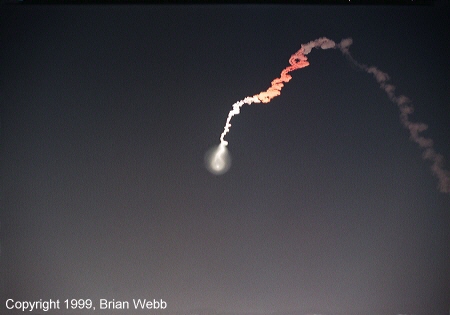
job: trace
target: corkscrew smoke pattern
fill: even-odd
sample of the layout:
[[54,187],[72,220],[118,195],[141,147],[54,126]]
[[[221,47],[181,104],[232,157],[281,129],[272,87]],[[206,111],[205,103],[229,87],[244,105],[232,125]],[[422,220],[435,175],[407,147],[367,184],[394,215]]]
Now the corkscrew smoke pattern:
[[433,174],[438,178],[438,188],[440,192],[450,194],[450,172],[444,169],[444,157],[436,152],[433,147],[433,140],[419,135],[419,133],[428,129],[428,125],[418,122],[410,122],[409,115],[413,113],[414,109],[409,98],[403,95],[397,96],[395,94],[395,85],[385,83],[390,79],[389,74],[385,73],[373,66],[370,67],[366,65],[358,63],[351,55],[348,48],[352,43],[352,38],[347,39],[343,39],[337,46],[350,62],[360,69],[368,73],[373,75],[376,80],[380,85],[380,88],[385,91],[390,100],[399,107],[400,113],[400,120],[405,129],[408,129],[410,133],[410,139],[418,144],[420,148],[424,150],[422,157],[426,160],[430,160],[432,163],[431,169]]
[[311,52],[312,48],[319,48],[324,49],[335,48],[339,48],[343,54],[353,65],[366,72],[373,75],[380,86],[386,93],[390,100],[399,107],[401,124],[410,131],[410,139],[418,144],[420,148],[424,149],[422,158],[432,162],[431,170],[438,180],[438,188],[440,192],[450,194],[450,172],[444,169],[444,157],[436,152],[433,147],[433,140],[419,135],[429,127],[423,123],[410,121],[409,115],[413,113],[414,109],[409,98],[403,95],[395,96],[395,85],[385,83],[390,79],[388,74],[383,72],[375,67],[358,63],[352,56],[349,51],[349,46],[353,43],[351,38],[344,39],[338,44],[327,38],[323,37],[302,45],[300,49],[290,57],[289,62],[291,65],[282,70],[280,77],[273,80],[270,87],[265,91],[237,102],[232,106],[232,110],[229,112],[223,132],[220,137],[220,144],[216,154],[211,157],[211,165],[216,164],[219,157],[219,153],[227,153],[226,148],[228,142],[224,140],[225,135],[229,132],[231,125],[230,121],[232,117],[240,113],[240,109],[244,104],[261,103],[268,103],[275,97],[281,94],[281,90],[285,83],[289,82],[292,78],[288,73],[301,68],[307,67],[309,63],[306,56]]
[[311,49],[315,47],[319,47],[323,49],[334,48],[335,46],[335,42],[326,38],[320,38],[307,44],[302,44],[300,49],[290,57],[289,62],[291,65],[282,70],[280,78],[276,78],[271,82],[271,86],[265,91],[251,97],[247,97],[244,99],[233,104],[233,109],[229,112],[223,132],[220,137],[221,145],[226,147],[229,143],[223,139],[228,132],[231,126],[230,121],[232,117],[240,113],[240,109],[243,104],[261,103],[259,102],[268,103],[275,97],[281,94],[281,90],[285,83],[289,82],[292,78],[288,73],[297,69],[307,67],[309,64],[306,55],[310,53]]

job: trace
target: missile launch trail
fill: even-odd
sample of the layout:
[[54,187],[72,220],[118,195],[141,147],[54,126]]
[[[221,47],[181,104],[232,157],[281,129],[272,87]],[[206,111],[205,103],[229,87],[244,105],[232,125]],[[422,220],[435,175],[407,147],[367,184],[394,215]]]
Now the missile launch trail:
[[240,113],[240,109],[244,104],[261,103],[269,103],[274,97],[279,96],[285,83],[289,82],[292,78],[289,73],[295,70],[309,66],[307,56],[313,48],[329,49],[330,48],[338,48],[349,61],[358,68],[374,76],[379,85],[386,93],[391,102],[397,105],[400,111],[400,120],[405,129],[409,130],[411,140],[417,143],[423,151],[422,158],[432,162],[431,170],[433,174],[438,180],[438,190],[444,193],[450,194],[450,172],[444,169],[444,157],[436,152],[433,147],[433,140],[419,135],[429,127],[426,124],[418,122],[412,122],[409,117],[413,113],[414,109],[409,98],[403,95],[397,96],[395,93],[395,86],[386,82],[391,79],[388,74],[383,72],[374,66],[368,66],[357,62],[349,52],[349,48],[352,43],[352,38],[344,39],[338,44],[327,38],[323,37],[302,45],[300,49],[290,57],[289,62],[291,64],[281,71],[280,77],[273,80],[270,87],[267,90],[253,96],[249,96],[233,104],[226,121],[224,129],[220,137],[220,144],[214,152],[209,154],[207,161],[207,167],[215,174],[223,174],[229,167],[229,163],[223,163],[228,166],[223,172],[218,162],[220,159],[219,155],[223,156],[227,154],[226,147],[228,143],[224,138],[230,130],[232,117]]
[[412,122],[408,116],[413,113],[414,109],[409,98],[403,95],[397,96],[395,93],[395,86],[386,82],[391,79],[388,74],[383,72],[374,66],[368,66],[357,62],[352,56],[349,51],[349,47],[352,43],[352,38],[344,39],[337,46],[341,51],[353,65],[366,72],[373,75],[376,80],[379,84],[381,89],[385,91],[388,97],[393,103],[397,105],[400,111],[400,120],[405,129],[408,129],[410,134],[410,139],[418,144],[420,148],[424,150],[422,155],[423,159],[428,160],[432,162],[431,170],[438,180],[438,187],[439,191],[450,195],[450,172],[444,169],[444,157],[436,152],[433,147],[433,140],[419,135],[429,127],[425,124],[420,122]]
[[281,94],[281,90],[285,83],[289,82],[292,78],[288,73],[297,69],[307,67],[309,64],[306,55],[310,53],[311,49],[319,47],[323,49],[334,48],[335,46],[335,42],[326,38],[321,38],[300,46],[302,47],[294,54],[289,59],[290,66],[289,66],[282,70],[280,77],[273,80],[270,87],[265,91],[263,91],[256,95],[244,98],[244,99],[233,104],[232,109],[229,113],[225,125],[224,130],[220,137],[221,145],[227,146],[228,142],[224,140],[225,135],[229,132],[231,125],[230,121],[232,117],[240,113],[240,109],[243,104],[261,103],[268,103],[275,97]]

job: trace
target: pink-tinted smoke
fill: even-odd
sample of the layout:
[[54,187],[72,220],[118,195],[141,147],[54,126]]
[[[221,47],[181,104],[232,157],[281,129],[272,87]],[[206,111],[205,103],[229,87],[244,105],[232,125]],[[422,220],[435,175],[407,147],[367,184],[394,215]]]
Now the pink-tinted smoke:
[[422,156],[424,159],[432,162],[431,168],[433,173],[438,179],[438,190],[444,193],[450,194],[450,172],[444,169],[444,159],[442,155],[435,152],[432,139],[426,138],[420,135],[420,133],[428,128],[426,124],[418,122],[412,122],[408,116],[413,113],[414,109],[409,98],[403,95],[397,96],[395,93],[395,86],[386,82],[390,79],[388,74],[383,72],[377,68],[372,66],[370,67],[366,65],[358,63],[352,56],[349,51],[349,47],[352,43],[352,38],[347,39],[343,39],[340,43],[336,45],[352,64],[368,73],[373,75],[376,80],[379,84],[381,89],[385,91],[390,100],[397,105],[400,111],[400,120],[403,126],[409,130],[411,140],[417,143],[424,151]]
[[244,104],[261,103],[268,103],[275,97],[281,94],[281,90],[285,83],[289,82],[292,78],[288,73],[297,69],[307,67],[309,64],[306,55],[310,53],[313,48],[329,49],[335,47],[335,42],[323,37],[310,42],[306,44],[302,44],[300,49],[294,54],[289,59],[290,66],[289,66],[282,70],[280,77],[273,80],[270,87],[265,91],[263,91],[258,94],[251,97],[247,97],[244,99],[239,101],[232,105],[232,109],[229,113],[225,125],[224,130],[220,137],[221,145],[223,146],[227,146],[228,142],[224,140],[225,135],[229,132],[231,125],[230,121],[232,117],[240,113],[240,109]]
[[306,67],[310,64],[308,63],[306,55],[310,53],[313,48],[318,48],[327,49],[335,47],[335,42],[324,37],[322,37],[306,44],[302,44],[300,49],[296,53],[291,56],[289,60],[290,66],[289,66],[282,70],[280,77],[275,79],[271,82],[271,86],[265,91],[261,92],[257,95],[253,96],[258,98],[261,102],[266,103],[270,102],[273,98],[281,94],[281,90],[285,83],[289,82],[292,78],[288,73],[297,69]]

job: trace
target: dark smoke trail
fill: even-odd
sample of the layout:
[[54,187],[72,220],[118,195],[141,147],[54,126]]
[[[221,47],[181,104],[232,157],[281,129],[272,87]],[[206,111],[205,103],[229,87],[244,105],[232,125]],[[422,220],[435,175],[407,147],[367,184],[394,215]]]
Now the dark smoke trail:
[[366,65],[358,63],[351,55],[349,51],[349,47],[352,43],[352,38],[344,39],[336,45],[352,64],[368,73],[373,75],[379,84],[381,89],[385,91],[391,101],[398,106],[400,113],[400,120],[405,129],[408,129],[410,133],[410,139],[418,144],[423,151],[422,158],[432,162],[431,170],[438,179],[438,190],[444,193],[450,194],[450,172],[444,169],[444,159],[442,155],[435,152],[432,139],[426,138],[420,135],[420,133],[429,127],[423,123],[416,123],[409,120],[409,115],[413,113],[414,109],[409,98],[403,95],[398,96],[394,93],[395,89],[394,85],[385,83],[390,79],[388,74],[381,71],[375,67],[369,67]]

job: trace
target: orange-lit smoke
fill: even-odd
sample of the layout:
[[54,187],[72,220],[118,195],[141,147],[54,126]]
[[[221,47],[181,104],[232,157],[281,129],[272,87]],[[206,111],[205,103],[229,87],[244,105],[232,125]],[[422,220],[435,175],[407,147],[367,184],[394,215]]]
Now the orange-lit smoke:
[[[281,94],[281,90],[285,83],[289,82],[292,78],[289,73],[297,69],[307,67],[309,63],[306,56],[311,52],[312,48],[320,48],[324,49],[335,48],[339,48],[344,55],[357,67],[366,72],[373,75],[376,80],[392,102],[397,105],[400,111],[400,119],[403,126],[409,130],[411,140],[417,143],[423,151],[423,159],[428,160],[432,162],[431,170],[438,180],[438,189],[444,193],[450,194],[450,172],[444,168],[444,157],[436,152],[433,147],[433,140],[419,135],[429,127],[425,124],[411,121],[409,117],[413,113],[414,109],[407,97],[403,95],[397,96],[395,93],[395,86],[386,82],[390,79],[388,75],[377,68],[358,63],[349,52],[349,48],[352,43],[352,38],[343,39],[337,46],[334,41],[323,37],[305,44],[302,44],[300,50],[293,54],[289,60],[290,65],[282,70],[280,78],[276,78],[271,82],[271,86],[265,91],[251,97],[247,97],[244,99],[235,103],[227,118],[223,133],[220,138],[222,150],[216,150],[216,152],[224,152],[223,148],[229,144],[224,139],[225,135],[229,132],[231,118],[239,113],[243,104],[261,103],[268,103],[275,97]],[[214,160],[218,160],[217,155]]]
[[258,94],[251,97],[247,97],[244,99],[233,104],[233,109],[229,112],[223,132],[220,137],[221,145],[227,146],[228,142],[224,140],[225,135],[228,133],[231,126],[230,122],[232,117],[240,113],[240,109],[243,104],[261,103],[268,103],[275,97],[281,94],[281,90],[285,83],[289,82],[292,78],[288,73],[300,68],[303,68],[309,65],[306,55],[309,54],[312,48],[319,48],[326,49],[335,47],[335,42],[326,38],[320,38],[306,44],[302,44],[300,50],[291,56],[289,60],[290,66],[289,66],[282,70],[280,78],[276,78],[271,82],[271,86],[265,91],[263,91]]
[[289,60],[289,62],[291,65],[282,70],[280,78],[276,78],[271,82],[271,86],[265,91],[261,92],[257,95],[253,96],[258,98],[261,102],[266,103],[270,102],[273,98],[281,94],[281,90],[284,85],[283,82],[285,83],[289,82],[292,78],[288,73],[297,69],[307,67],[309,63],[306,56],[310,52],[313,47],[319,47],[323,49],[334,48],[335,46],[335,42],[326,38],[320,38],[307,44],[303,44],[300,50],[293,54]]
[[280,78],[276,78],[271,82],[271,86],[265,91],[261,92],[257,95],[253,96],[258,98],[261,102],[266,103],[270,102],[273,98],[281,94],[281,90],[285,83],[289,82],[292,78],[289,72],[293,71],[300,68],[303,68],[309,65],[307,58],[303,53],[303,49],[300,49],[296,54],[292,55],[289,61],[291,65],[282,70]]

